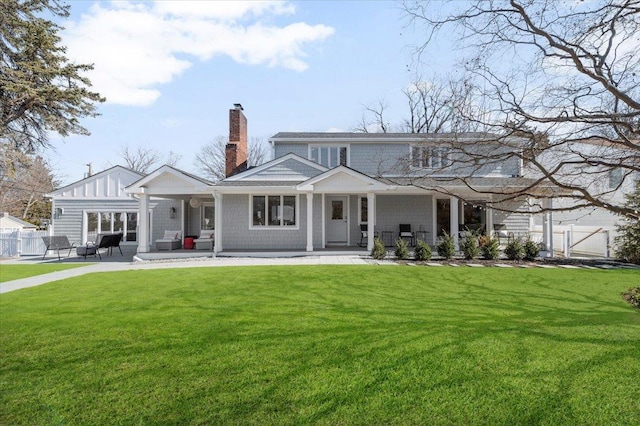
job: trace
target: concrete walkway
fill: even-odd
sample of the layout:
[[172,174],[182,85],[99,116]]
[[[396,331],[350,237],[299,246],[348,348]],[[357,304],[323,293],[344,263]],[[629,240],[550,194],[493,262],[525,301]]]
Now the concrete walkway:
[[[291,265],[324,265],[328,264],[335,265],[357,265],[366,264],[370,262],[366,257],[356,256],[306,256],[304,257],[278,258],[213,258],[185,260],[136,262],[101,262],[89,264],[66,270],[53,272],[11,281],[0,283],[0,294],[25,288],[37,286],[51,282],[96,272],[110,272],[130,270],[140,270],[170,268],[212,267],[231,266]],[[43,263],[39,260],[27,261],[23,259],[12,259],[0,261],[0,270],[3,265],[19,264],[23,265]]]
[[[171,268],[217,267],[226,266],[241,266],[245,267],[267,265],[362,265],[366,264],[387,265],[399,265],[394,259],[382,260],[374,260],[368,256],[354,255],[326,255],[291,257],[229,257],[180,259],[137,262],[121,261],[122,257],[116,256],[109,261],[98,262],[84,265],[76,268],[0,283],[0,294],[12,291],[35,286],[67,278],[79,276],[95,272],[109,272],[131,270],[139,270]],[[607,270],[612,269],[629,269],[640,270],[640,265],[625,264],[606,260],[594,262],[590,265],[585,264],[535,263],[511,264],[498,262],[488,265],[476,263],[460,262],[453,259],[448,262],[428,262],[424,265],[436,267],[444,265],[470,267],[529,268],[533,267],[544,268],[591,269]],[[25,265],[47,263],[38,258],[29,259],[21,258],[0,261],[0,274],[2,265],[18,264]],[[84,261],[76,262],[72,260],[66,263],[76,263],[83,265]],[[413,266],[417,265],[409,260],[406,265]]]

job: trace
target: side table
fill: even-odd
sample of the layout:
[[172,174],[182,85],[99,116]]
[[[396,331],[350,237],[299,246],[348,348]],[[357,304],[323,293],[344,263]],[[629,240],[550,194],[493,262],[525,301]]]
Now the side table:
[[184,249],[187,250],[191,250],[193,249],[195,245],[194,238],[192,237],[185,237],[184,240]]
[[415,231],[416,241],[422,241],[428,244],[427,238],[429,233],[429,231]]

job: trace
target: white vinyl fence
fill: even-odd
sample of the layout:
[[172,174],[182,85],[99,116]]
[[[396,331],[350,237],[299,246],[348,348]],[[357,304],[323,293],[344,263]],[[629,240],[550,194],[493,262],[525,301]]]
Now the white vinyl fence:
[[48,231],[31,231],[9,230],[0,231],[0,257],[14,257],[22,255],[44,255],[45,247],[41,237],[50,235]]
[[[615,235],[615,231],[600,227],[586,226],[559,226],[555,225],[553,236],[554,250],[555,254],[569,258],[573,256],[584,257],[609,257],[613,256],[613,250],[612,246]],[[540,226],[534,226],[531,232],[532,237],[537,241],[542,241],[542,230]]]

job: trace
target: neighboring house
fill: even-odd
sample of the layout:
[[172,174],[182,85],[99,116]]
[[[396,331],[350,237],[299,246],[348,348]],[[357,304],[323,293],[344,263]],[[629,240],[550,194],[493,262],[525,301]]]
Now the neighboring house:
[[36,230],[37,226],[15,217],[10,215],[8,212],[0,212],[0,232],[23,230]]
[[[331,247],[373,246],[374,233],[368,231],[366,241],[362,241],[362,228],[372,229],[390,246],[399,237],[399,224],[409,224],[417,237],[432,245],[444,231],[454,236],[457,245],[460,232],[466,228],[525,235],[540,223],[543,245],[553,252],[553,221],[550,213],[533,215],[526,199],[494,194],[498,188],[506,192],[529,187],[536,181],[522,176],[525,170],[517,157],[508,155],[509,150],[522,150],[526,139],[516,137],[494,142],[497,136],[488,134],[310,133],[281,132],[270,138],[273,160],[247,170],[247,121],[240,104],[229,111],[229,143],[225,149],[227,178],[215,183],[169,166],[163,166],[145,176],[117,166],[52,192],[54,234],[64,234],[77,241],[91,241],[98,232],[123,232],[127,243],[136,245],[140,254],[156,250],[156,240],[163,238],[165,231],[179,231],[183,237],[200,235],[202,230],[214,230],[214,252],[241,250],[295,250],[311,252]],[[482,150],[501,160],[479,164],[455,157],[455,144],[465,146],[463,151]],[[468,167],[473,167],[472,186],[455,178],[469,174]],[[542,186],[537,191],[546,196],[554,195]]]

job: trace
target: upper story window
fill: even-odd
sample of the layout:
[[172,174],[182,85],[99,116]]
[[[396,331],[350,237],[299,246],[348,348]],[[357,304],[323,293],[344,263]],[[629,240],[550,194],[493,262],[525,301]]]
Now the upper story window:
[[414,168],[438,168],[445,167],[451,164],[450,157],[450,150],[448,147],[438,146],[411,146],[411,163]]
[[320,145],[310,145],[309,159],[326,167],[331,168],[341,165],[347,166],[348,147],[346,146],[326,145],[328,146]]

